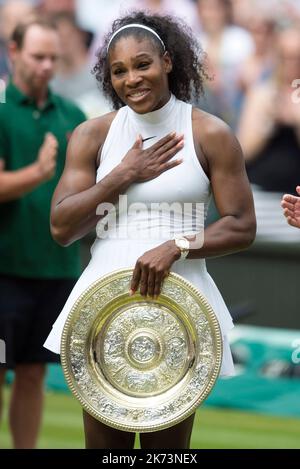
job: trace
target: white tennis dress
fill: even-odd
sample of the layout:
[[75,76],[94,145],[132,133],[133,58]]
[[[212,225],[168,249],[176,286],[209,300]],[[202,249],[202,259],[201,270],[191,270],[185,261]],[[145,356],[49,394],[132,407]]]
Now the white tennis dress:
[[[119,202],[97,226],[97,237],[91,249],[91,260],[76,284],[44,345],[53,352],[59,353],[62,330],[68,314],[78,297],[94,282],[104,275],[122,268],[133,268],[139,256],[178,234],[200,232],[204,230],[204,220],[211,195],[210,182],[199,162],[194,148],[192,128],[192,106],[177,99],[172,95],[166,105],[160,109],[146,114],[137,114],[127,106],[120,109],[114,118],[103,146],[100,165],[97,172],[97,183],[117,166],[135,141],[139,133],[145,141],[142,148],[147,148],[169,133],[175,131],[179,134],[184,134],[185,142],[183,149],[173,157],[184,159],[181,164],[163,173],[159,177],[146,182],[132,184]],[[197,287],[208,300],[218,317],[223,337],[223,358],[221,375],[231,375],[235,372],[226,333],[234,326],[230,314],[217,287],[207,271],[205,259],[186,259],[175,261],[171,270],[181,275]],[[97,213],[102,213],[111,207],[99,206]]]

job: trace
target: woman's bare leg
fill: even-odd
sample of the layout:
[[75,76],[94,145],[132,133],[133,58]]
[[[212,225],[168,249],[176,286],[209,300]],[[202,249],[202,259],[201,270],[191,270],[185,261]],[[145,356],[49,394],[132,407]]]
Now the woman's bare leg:
[[104,424],[97,420],[89,414],[83,410],[83,417],[85,437],[86,449],[133,449],[134,445],[135,437],[135,433],[124,432],[110,427]]
[[160,448],[171,449],[189,449],[195,413],[185,420],[174,426],[167,429],[155,432],[150,433],[146,433],[140,434],[140,441],[142,449],[156,449]]

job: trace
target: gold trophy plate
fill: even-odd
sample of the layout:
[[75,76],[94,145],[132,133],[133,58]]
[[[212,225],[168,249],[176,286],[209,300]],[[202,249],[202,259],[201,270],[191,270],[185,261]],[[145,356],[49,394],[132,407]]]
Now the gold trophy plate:
[[193,285],[177,274],[172,273],[165,279],[159,299],[144,298],[138,293],[130,297],[129,290],[133,269],[123,269],[102,277],[90,286],[78,299],[71,310],[64,327],[61,344],[61,353],[62,365],[66,380],[71,390],[86,411],[101,422],[118,429],[131,432],[149,432],[161,430],[177,424],[193,413],[210,392],[219,374],[222,356],[222,338],[217,318],[204,296]]

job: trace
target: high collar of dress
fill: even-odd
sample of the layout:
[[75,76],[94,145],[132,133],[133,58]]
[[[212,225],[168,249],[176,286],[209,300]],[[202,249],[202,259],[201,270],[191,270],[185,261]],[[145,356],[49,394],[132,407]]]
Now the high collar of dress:
[[138,123],[143,124],[150,125],[154,125],[161,124],[167,120],[172,116],[176,100],[175,96],[172,93],[171,96],[167,103],[162,107],[154,111],[148,113],[142,114],[137,113],[130,108],[129,108],[129,113],[132,119]]

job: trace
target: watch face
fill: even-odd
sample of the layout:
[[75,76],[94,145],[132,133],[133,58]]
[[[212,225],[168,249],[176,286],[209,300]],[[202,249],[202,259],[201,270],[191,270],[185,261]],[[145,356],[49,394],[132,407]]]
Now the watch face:
[[178,239],[176,243],[179,248],[184,251],[188,251],[189,249],[189,244],[188,240],[184,239],[186,238],[181,238],[179,239]]

